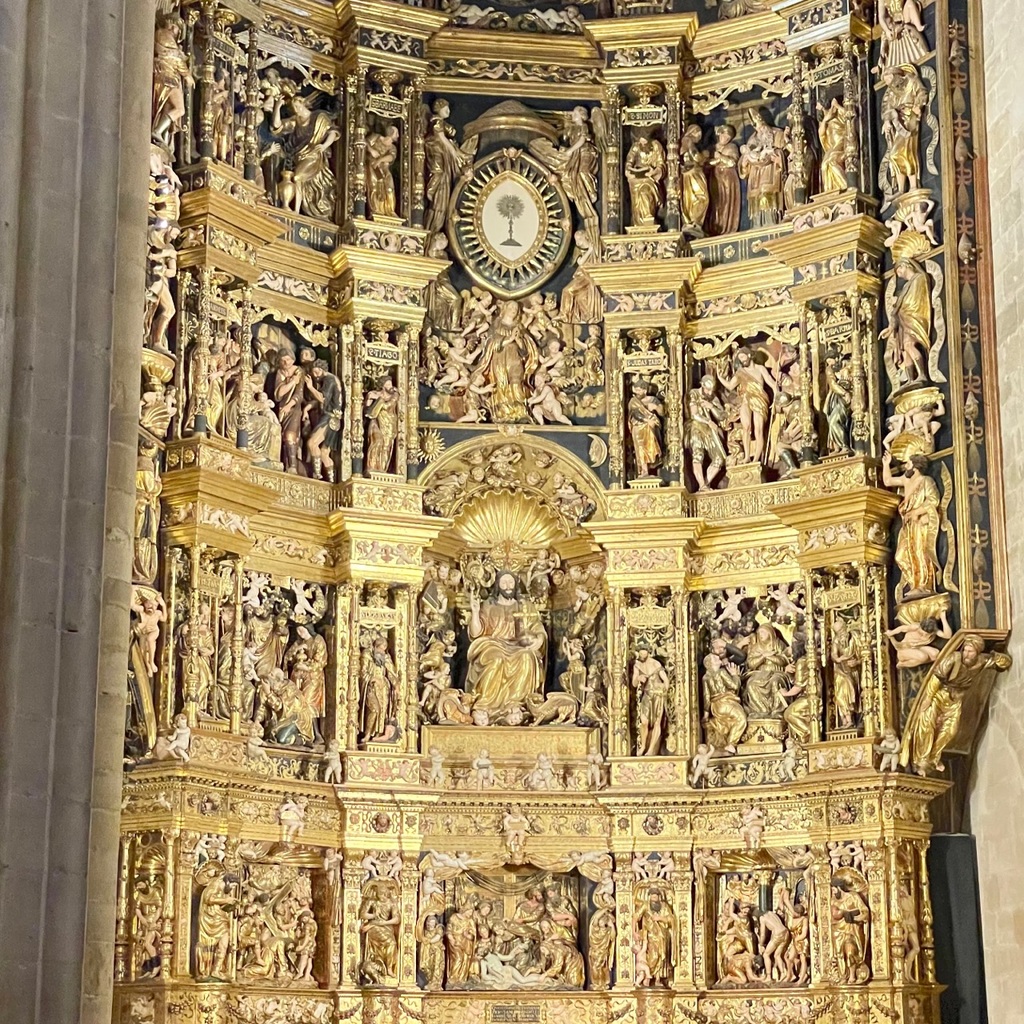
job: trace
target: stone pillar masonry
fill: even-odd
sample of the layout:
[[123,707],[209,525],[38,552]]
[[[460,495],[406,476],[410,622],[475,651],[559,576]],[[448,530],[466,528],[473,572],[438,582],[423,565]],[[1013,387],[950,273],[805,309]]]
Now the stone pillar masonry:
[[30,4],[4,1],[0,6],[0,100],[5,140],[0,155],[0,492],[0,968],[0,1019],[7,1024],[106,1024],[110,1019],[118,847],[125,665],[128,630],[143,297],[154,0],[35,0]]

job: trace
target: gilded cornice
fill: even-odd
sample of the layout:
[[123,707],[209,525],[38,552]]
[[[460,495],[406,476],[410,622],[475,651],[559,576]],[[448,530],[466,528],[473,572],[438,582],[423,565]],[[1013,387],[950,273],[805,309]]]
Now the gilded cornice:
[[699,22],[698,16],[693,13],[674,13],[669,14],[595,20],[586,22],[586,33],[605,51],[638,46],[690,46],[697,33]]
[[388,0],[336,0],[334,7],[339,25],[343,31],[354,25],[360,28],[370,28],[408,35],[421,40],[426,40],[450,21],[450,15],[420,7],[415,7],[400,3],[393,3]]
[[593,42],[582,36],[562,34],[527,34],[497,30],[487,30],[459,27],[447,27],[436,33],[427,44],[427,56],[434,59],[461,59],[498,58],[502,60],[573,67],[602,67],[603,62]]
[[693,37],[691,49],[693,57],[698,59],[730,51],[741,50],[759,43],[786,38],[786,21],[773,10],[740,18],[710,22],[700,26]]

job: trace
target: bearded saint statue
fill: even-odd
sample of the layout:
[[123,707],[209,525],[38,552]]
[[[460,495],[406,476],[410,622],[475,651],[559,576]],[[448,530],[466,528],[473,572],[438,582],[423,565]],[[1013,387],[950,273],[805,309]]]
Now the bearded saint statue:
[[544,661],[547,639],[546,632],[535,611],[516,597],[517,581],[511,573],[503,572],[496,578],[496,595],[481,605],[479,594],[473,593],[470,598],[470,607],[467,691],[476,694],[474,708],[495,716],[512,707],[525,705],[528,697],[543,691]]

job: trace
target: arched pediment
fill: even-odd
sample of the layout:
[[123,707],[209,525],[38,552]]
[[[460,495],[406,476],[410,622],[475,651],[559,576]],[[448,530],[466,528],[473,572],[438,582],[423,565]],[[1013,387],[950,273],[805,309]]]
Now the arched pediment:
[[589,519],[606,517],[604,490],[598,477],[576,457],[559,445],[527,433],[470,439],[455,446],[427,468],[418,481],[425,489],[424,502],[428,512],[458,520],[461,513],[486,493],[514,492],[530,498],[546,510],[565,538],[571,536]]

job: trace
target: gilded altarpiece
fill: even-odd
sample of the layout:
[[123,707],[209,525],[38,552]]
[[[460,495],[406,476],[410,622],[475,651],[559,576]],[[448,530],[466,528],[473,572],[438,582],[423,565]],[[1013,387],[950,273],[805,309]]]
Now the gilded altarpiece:
[[983,176],[976,5],[959,0],[586,0],[578,4],[277,0],[167,0],[155,21],[151,177],[123,806],[116,949],[116,1020],[125,1024],[335,1024],[350,1020],[435,1024],[768,1024],[775,1021],[931,1024],[939,1019],[927,853],[932,825],[958,826],[970,760],[990,690],[1010,662]]

